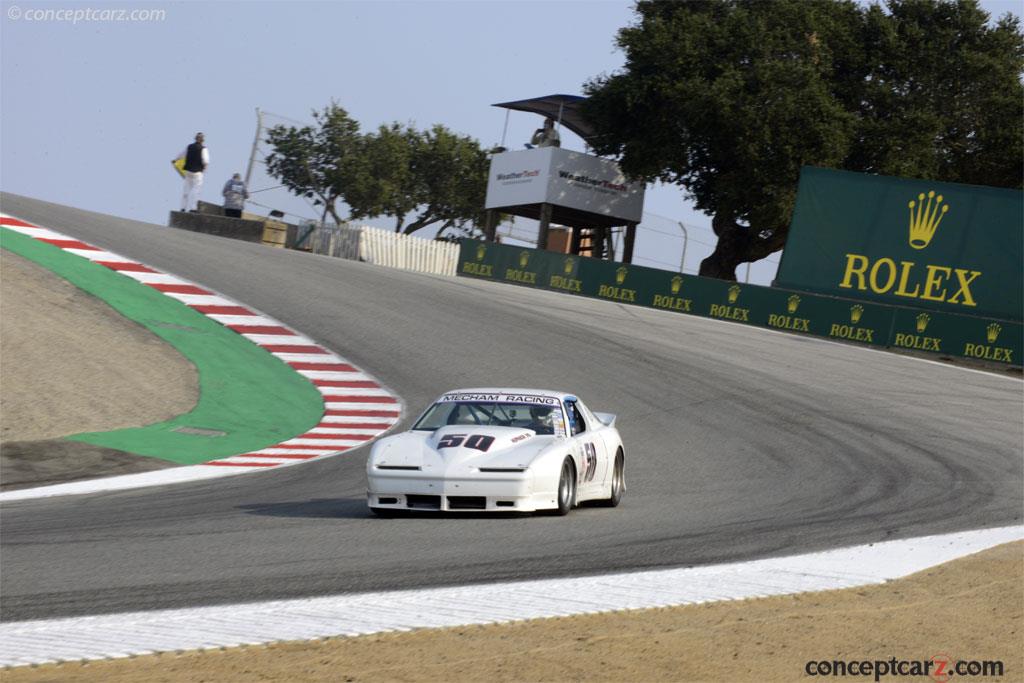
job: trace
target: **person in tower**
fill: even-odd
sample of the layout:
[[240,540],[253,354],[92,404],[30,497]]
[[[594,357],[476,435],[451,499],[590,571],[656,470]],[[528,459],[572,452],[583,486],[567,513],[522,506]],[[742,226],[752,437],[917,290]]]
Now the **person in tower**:
[[203,182],[203,176],[209,162],[209,155],[208,150],[204,143],[204,134],[200,132],[195,135],[195,142],[189,145],[172,163],[184,157],[184,185],[182,201],[182,211],[195,210]]
[[560,147],[560,137],[557,129],[554,128],[554,121],[546,117],[542,128],[536,130],[532,137],[530,146],[526,144],[527,148],[540,147]]

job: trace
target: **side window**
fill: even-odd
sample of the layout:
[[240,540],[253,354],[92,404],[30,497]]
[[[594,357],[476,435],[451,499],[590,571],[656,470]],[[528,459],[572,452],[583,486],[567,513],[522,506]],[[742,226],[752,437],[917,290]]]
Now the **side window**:
[[578,407],[575,401],[565,401],[566,412],[570,423],[570,429],[571,435],[576,435],[586,431],[586,424]]
[[581,414],[589,424],[595,425],[599,427],[601,423],[600,422],[589,408],[581,402],[577,403],[577,405]]

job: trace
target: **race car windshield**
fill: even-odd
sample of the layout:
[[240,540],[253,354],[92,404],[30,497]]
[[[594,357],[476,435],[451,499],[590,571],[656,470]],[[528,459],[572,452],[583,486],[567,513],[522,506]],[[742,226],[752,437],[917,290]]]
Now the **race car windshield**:
[[562,432],[560,416],[555,406],[492,402],[440,402],[433,405],[411,429],[416,430],[433,431],[443,426],[452,425],[513,427],[531,429],[539,435],[553,435]]

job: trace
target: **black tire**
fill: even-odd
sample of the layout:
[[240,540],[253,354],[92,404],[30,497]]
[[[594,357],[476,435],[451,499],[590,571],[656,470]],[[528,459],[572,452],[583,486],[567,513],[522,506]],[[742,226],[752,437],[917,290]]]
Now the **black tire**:
[[625,491],[624,466],[624,456],[621,449],[617,452],[613,467],[611,491],[611,497],[601,501],[600,504],[608,507],[617,507],[621,501],[623,495]]
[[576,471],[571,457],[566,457],[563,462],[558,489],[558,506],[554,513],[559,516],[567,515],[571,509],[575,506],[576,498]]

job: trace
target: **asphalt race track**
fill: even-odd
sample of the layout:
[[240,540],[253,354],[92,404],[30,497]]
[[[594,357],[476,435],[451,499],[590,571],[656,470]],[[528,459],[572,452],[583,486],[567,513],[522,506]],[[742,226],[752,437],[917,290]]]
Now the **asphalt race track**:
[[262,473],[163,488],[7,503],[2,506],[0,594],[4,621],[318,595],[716,563],[974,528],[1019,524],[1024,503],[1024,394],[1019,380],[727,323],[485,282],[426,276],[147,225],[4,194],[2,211],[96,244],[216,289],[285,322],[362,366],[402,396],[413,416],[441,391],[462,386],[505,385],[562,388],[579,393],[593,409],[617,413],[627,452],[627,494],[620,509],[582,508],[565,517],[419,517],[384,520],[369,516],[365,507],[365,448],[332,459]]

